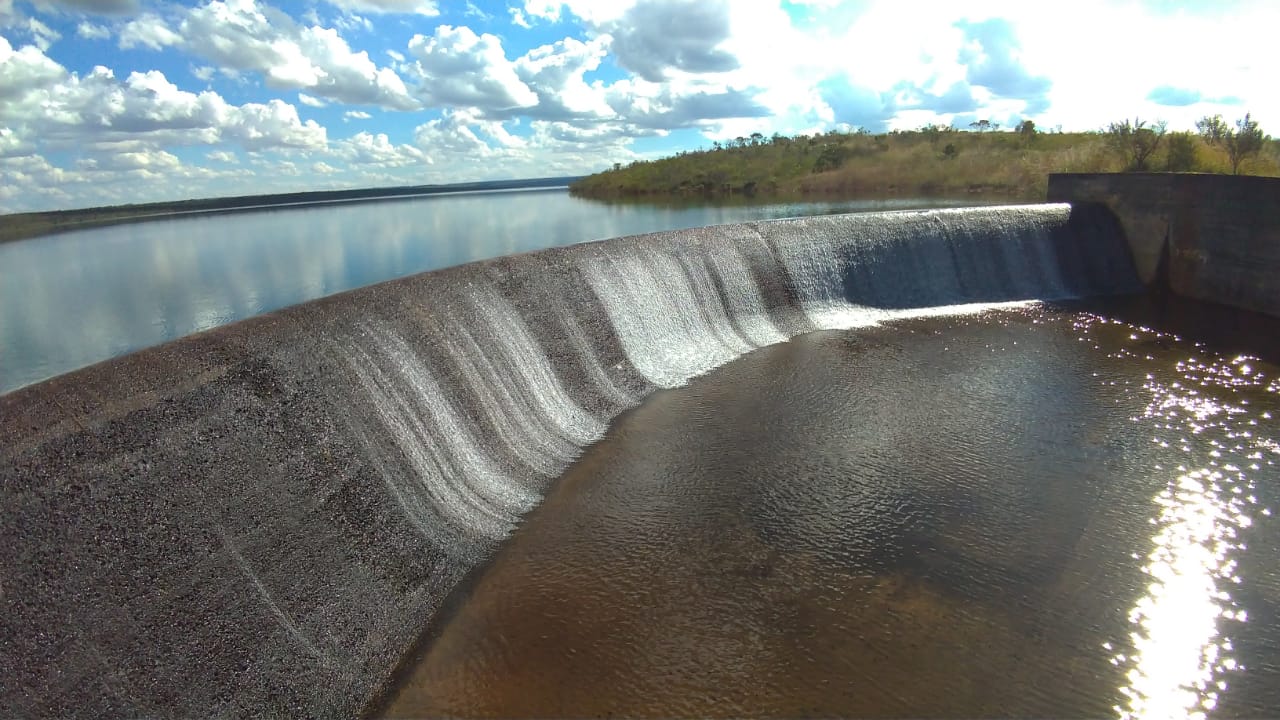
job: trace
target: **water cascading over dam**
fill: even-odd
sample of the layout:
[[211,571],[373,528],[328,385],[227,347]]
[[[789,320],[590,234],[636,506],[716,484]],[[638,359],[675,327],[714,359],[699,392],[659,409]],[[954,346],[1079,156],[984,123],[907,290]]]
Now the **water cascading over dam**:
[[565,468],[621,414],[656,389],[676,386],[747,352],[818,329],[854,327],[941,306],[1139,292],[1129,249],[1108,210],[1089,206],[1034,206],[836,216],[714,227],[619,239],[491,260],[375,285],[195,335],[0,396],[0,572],[0,669],[5,715],[243,715],[350,716],[368,705],[453,587],[492,553]]

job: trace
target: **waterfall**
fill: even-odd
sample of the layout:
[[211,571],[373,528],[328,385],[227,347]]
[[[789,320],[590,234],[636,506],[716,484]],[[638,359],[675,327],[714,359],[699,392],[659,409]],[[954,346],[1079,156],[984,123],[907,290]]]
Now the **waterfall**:
[[546,250],[391,281],[245,321],[97,365],[0,397],[0,499],[7,512],[0,530],[4,612],[0,620],[1,709],[5,715],[142,715],[267,714],[349,716],[360,711],[461,577],[487,557],[586,446],[602,437],[612,419],[658,388],[675,387],[745,353],[816,329],[857,327],[905,316],[1020,302],[1139,291],[1129,252],[1113,218],[1066,204],[816,217],[676,231]]

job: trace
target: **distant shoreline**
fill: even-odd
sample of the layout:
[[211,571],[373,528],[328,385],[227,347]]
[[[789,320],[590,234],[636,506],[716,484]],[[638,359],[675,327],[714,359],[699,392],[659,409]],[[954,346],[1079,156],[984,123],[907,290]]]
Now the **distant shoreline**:
[[517,180],[489,181],[440,185],[409,186],[286,193],[199,199],[78,209],[0,215],[0,243],[33,238],[60,232],[119,224],[167,219],[186,216],[275,209],[286,209],[328,204],[401,200],[440,195],[451,195],[516,190],[528,190],[566,188],[581,176],[568,176]]

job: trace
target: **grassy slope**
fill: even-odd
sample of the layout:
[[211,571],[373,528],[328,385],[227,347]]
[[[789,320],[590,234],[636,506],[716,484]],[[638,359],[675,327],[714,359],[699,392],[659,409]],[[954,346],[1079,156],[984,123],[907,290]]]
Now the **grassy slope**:
[[[1123,170],[1123,160],[1108,149],[1100,133],[1039,133],[1029,139],[1010,132],[921,131],[877,135],[832,133],[816,136],[764,138],[719,149],[684,153],[661,160],[640,162],[587,177],[570,186],[575,195],[599,198],[620,198],[654,196],[757,194],[792,196],[908,194],[921,196],[975,193],[1030,199],[1043,198],[1050,172],[1102,172]],[[1280,176],[1280,143],[1272,141],[1259,157],[1246,162],[1242,173]],[[1196,139],[1195,171],[1229,172],[1225,153]],[[1163,147],[1150,165],[1151,170],[1166,170],[1166,159]]]

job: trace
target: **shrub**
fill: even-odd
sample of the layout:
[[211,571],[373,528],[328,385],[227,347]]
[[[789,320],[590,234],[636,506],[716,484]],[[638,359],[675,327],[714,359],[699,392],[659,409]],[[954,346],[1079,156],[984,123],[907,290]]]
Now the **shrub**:
[[1172,172],[1185,172],[1194,170],[1196,166],[1196,136],[1189,132],[1176,132],[1169,134],[1167,141],[1165,169]]
[[1148,169],[1148,162],[1158,148],[1165,133],[1166,123],[1162,121],[1157,122],[1150,126],[1146,126],[1146,122],[1136,118],[1132,123],[1127,119],[1120,123],[1111,123],[1106,131],[1106,136],[1109,147],[1123,158],[1126,163],[1126,170],[1135,171],[1143,171]]

